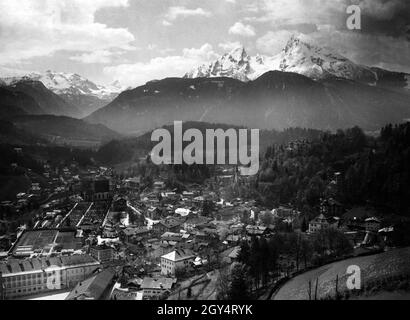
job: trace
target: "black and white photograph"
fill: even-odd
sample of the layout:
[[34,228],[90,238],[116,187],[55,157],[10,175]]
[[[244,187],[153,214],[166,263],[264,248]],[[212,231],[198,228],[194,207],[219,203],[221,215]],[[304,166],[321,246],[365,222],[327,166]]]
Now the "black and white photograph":
[[284,301],[363,301],[410,300],[410,1],[403,0],[0,0],[0,294],[1,306],[14,300],[47,301],[104,300],[115,305],[135,300],[134,311],[150,302],[152,318],[203,318],[244,316],[255,320],[261,303],[271,308]]

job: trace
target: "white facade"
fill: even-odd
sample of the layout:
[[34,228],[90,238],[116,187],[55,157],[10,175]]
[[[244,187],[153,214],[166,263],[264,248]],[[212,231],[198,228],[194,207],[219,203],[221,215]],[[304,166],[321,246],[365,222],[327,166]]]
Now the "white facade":
[[94,271],[100,267],[100,263],[89,256],[74,256],[70,257],[45,259],[36,259],[24,260],[20,262],[5,263],[0,265],[3,285],[5,290],[3,291],[5,299],[14,299],[25,296],[36,295],[42,293],[74,287],[78,282],[82,281],[91,275]]
[[188,251],[184,250],[176,250],[161,257],[161,274],[167,276],[175,276],[176,272],[185,270],[194,262],[196,257]]

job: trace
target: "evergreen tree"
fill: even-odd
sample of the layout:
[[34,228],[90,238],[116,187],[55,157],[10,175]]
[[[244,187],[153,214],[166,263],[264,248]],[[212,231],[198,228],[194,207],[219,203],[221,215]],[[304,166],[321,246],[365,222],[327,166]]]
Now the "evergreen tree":
[[232,267],[231,272],[231,279],[228,294],[228,300],[251,300],[251,295],[250,291],[248,267],[244,264],[239,263],[235,263]]

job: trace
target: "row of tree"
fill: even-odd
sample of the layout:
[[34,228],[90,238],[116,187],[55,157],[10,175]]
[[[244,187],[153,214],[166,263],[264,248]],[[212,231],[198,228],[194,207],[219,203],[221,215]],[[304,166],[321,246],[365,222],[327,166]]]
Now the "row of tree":
[[221,272],[218,290],[221,299],[231,300],[246,296],[251,296],[253,292],[270,284],[272,280],[282,276],[288,276],[292,272],[304,270],[311,266],[319,266],[329,261],[349,255],[352,251],[353,247],[343,233],[337,230],[331,229],[325,229],[320,231],[312,237],[307,237],[301,233],[279,233],[267,239],[263,238],[253,237],[250,242],[246,241],[242,242],[237,260],[237,263],[233,264],[230,269]]

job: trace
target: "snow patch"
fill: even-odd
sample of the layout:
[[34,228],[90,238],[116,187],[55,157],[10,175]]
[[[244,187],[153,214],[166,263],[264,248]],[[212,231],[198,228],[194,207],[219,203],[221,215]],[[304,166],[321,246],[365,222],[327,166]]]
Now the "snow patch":
[[33,72],[25,74],[19,74],[15,76],[1,78],[0,80],[7,85],[12,85],[17,82],[25,80],[38,81],[43,83],[45,87],[57,94],[62,95],[89,95],[97,97],[101,99],[112,99],[124,90],[123,89],[118,82],[114,82],[112,85],[105,87],[101,85],[98,85],[83,77],[77,74],[72,73],[54,72],[49,70],[44,73]]

